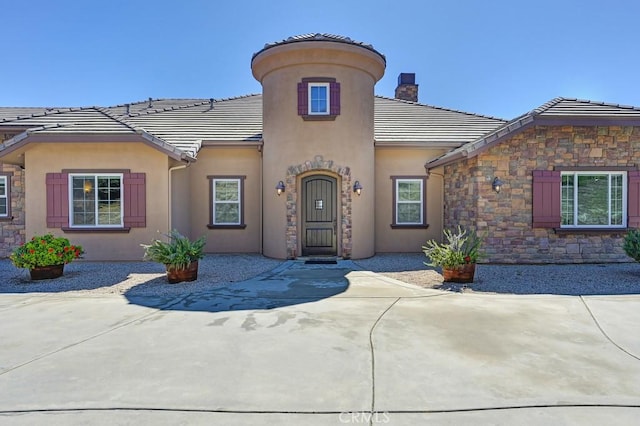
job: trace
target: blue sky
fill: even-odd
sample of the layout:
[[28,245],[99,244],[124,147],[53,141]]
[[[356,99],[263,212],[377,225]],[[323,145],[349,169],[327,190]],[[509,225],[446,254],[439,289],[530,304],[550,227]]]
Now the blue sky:
[[3,61],[0,67],[0,106],[68,106],[113,105],[153,98],[223,98],[261,92],[260,84],[251,76],[250,56],[268,43],[299,34],[322,32],[343,35],[371,44],[388,58],[386,74],[376,87],[376,94],[392,97],[399,72],[415,72],[422,103],[510,119],[558,96],[571,97],[640,106],[640,0],[571,0],[505,1],[439,0],[302,1],[130,0],[93,1],[45,0],[22,1],[1,0]]

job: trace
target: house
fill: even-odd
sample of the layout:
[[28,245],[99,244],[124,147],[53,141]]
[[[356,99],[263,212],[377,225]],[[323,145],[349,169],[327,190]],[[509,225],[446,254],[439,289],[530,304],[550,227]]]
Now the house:
[[252,75],[262,84],[262,93],[227,99],[155,99],[109,107],[57,108],[0,108],[0,255],[34,235],[48,232],[65,235],[85,247],[89,260],[139,260],[142,244],[173,228],[192,238],[207,235],[207,253],[248,252],[281,259],[324,255],[366,259],[378,252],[419,252],[426,239],[440,239],[443,229],[461,224],[487,234],[485,248],[490,262],[556,262],[629,261],[620,245],[627,228],[640,226],[640,108],[559,98],[511,121],[421,104],[414,74],[400,74],[395,99],[373,95],[375,84],[385,73],[386,57],[369,45],[331,34],[306,34],[266,45],[251,58]]

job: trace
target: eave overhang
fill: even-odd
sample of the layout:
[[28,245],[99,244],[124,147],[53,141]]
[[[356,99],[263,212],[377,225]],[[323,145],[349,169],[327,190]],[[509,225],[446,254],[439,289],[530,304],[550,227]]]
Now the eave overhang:
[[[18,134],[0,144],[0,160],[15,152],[24,148],[31,143],[89,143],[93,142],[104,143],[143,143],[161,151],[172,159],[188,163],[196,161],[195,157],[146,132],[138,130],[137,132],[91,133],[47,133],[47,130],[51,130],[62,126],[52,125],[54,126],[42,126],[29,129]],[[12,163],[20,163],[13,160]]]
[[432,169],[450,164],[466,158],[472,158],[478,155],[484,151],[517,134],[533,126],[587,126],[591,127],[604,126],[640,126],[640,118],[636,117],[622,117],[618,116],[614,117],[598,116],[541,116],[531,113],[529,113],[513,120],[503,126],[481,138],[473,142],[468,143],[437,158],[427,162],[424,166],[427,172]]

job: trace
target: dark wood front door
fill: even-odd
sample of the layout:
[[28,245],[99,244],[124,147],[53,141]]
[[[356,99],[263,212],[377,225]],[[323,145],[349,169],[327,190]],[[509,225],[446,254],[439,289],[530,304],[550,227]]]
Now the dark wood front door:
[[303,178],[302,183],[302,256],[325,255],[336,256],[337,252],[336,234],[337,226],[337,214],[336,179],[328,176],[316,175]]

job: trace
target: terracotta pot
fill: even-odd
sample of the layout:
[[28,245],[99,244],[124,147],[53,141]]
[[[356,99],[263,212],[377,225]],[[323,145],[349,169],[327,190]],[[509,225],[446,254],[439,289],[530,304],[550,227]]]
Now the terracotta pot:
[[459,266],[450,268],[442,267],[444,282],[471,283],[474,281],[475,269],[476,264],[472,263],[470,264],[466,264]]
[[56,265],[37,267],[30,269],[30,274],[31,280],[37,280],[52,279],[57,278],[63,275],[64,269],[64,264],[59,264],[61,265]]
[[198,261],[193,261],[187,268],[183,269],[178,269],[172,268],[167,265],[166,264],[168,283],[177,283],[185,281],[193,281],[197,279],[198,269]]

